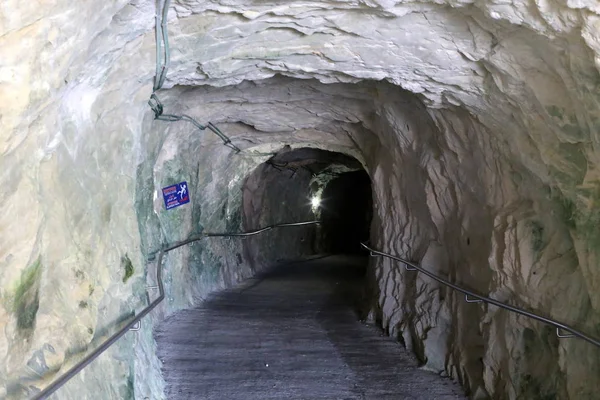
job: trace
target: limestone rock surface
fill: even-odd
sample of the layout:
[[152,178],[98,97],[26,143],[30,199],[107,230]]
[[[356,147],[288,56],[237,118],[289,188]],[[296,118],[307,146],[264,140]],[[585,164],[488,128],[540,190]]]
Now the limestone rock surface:
[[[378,248],[407,257],[480,292],[563,321],[600,337],[600,233],[600,72],[600,6],[597,1],[469,0],[406,1],[394,0],[311,1],[173,0],[168,17],[172,61],[164,89],[158,92],[166,111],[216,123],[242,151],[236,155],[213,135],[186,122],[155,121],[147,105],[155,68],[154,3],[148,0],[89,2],[22,2],[6,0],[0,9],[0,397],[23,398],[41,389],[147,303],[148,286],[154,285],[153,255],[163,246],[202,232],[244,230],[243,184],[254,169],[285,146],[318,148],[354,156],[370,174],[375,202],[371,242]],[[465,303],[461,296],[421,276],[402,271],[388,261],[378,260],[371,265],[372,315],[385,329],[417,354],[425,367],[455,377],[473,398],[545,398],[594,399],[600,390],[600,350],[580,340],[558,340],[552,328],[489,306]],[[165,261],[167,298],[157,312],[58,392],[55,398],[162,398],[162,386],[151,328],[167,314],[195,303],[210,291],[232,284],[255,273],[257,253],[244,253],[243,242],[212,239],[172,252]],[[166,212],[159,189],[185,179],[190,183],[191,204]]]

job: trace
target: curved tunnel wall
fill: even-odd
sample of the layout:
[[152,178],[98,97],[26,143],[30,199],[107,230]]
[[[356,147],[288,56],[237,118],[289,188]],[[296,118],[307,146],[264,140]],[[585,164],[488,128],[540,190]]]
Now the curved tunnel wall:
[[[267,163],[262,163],[246,178],[243,188],[243,224],[244,230],[251,230],[280,223],[310,221],[316,220],[310,206],[310,172],[304,169],[291,170],[279,168]],[[314,254],[315,226],[278,229],[264,233],[259,236],[250,237],[244,240],[244,249],[255,271],[259,271],[283,260],[291,260]]]
[[[51,4],[9,3],[0,11],[2,59],[11,79],[3,84],[0,152],[2,195],[0,257],[2,294],[1,321],[6,340],[0,341],[2,395],[31,393],[41,385],[39,375],[51,375],[91,348],[120,319],[143,306],[152,271],[146,257],[161,246],[203,229],[219,230],[241,228],[241,185],[245,175],[282,146],[317,147],[353,155],[365,165],[374,187],[373,245],[408,257],[469,286],[568,322],[598,336],[599,310],[597,253],[597,169],[599,14],[596,3],[504,5],[493,1],[441,4],[397,2],[338,4],[324,9],[319,4],[303,9],[261,3],[221,5],[217,2],[176,2],[168,17],[174,54],[166,90],[159,94],[167,107],[216,124],[247,152],[235,157],[212,136],[183,123],[153,122],[146,104],[154,71],[153,4],[147,1],[76,4],[58,1]],[[427,367],[458,378],[474,397],[515,398],[541,395],[575,399],[592,398],[599,392],[597,350],[577,340],[558,341],[546,327],[490,307],[469,304],[423,277],[398,272],[387,260],[372,264],[373,317],[417,354]],[[154,395],[161,392],[158,362],[154,354],[151,326],[164,314],[189,305],[212,289],[228,285],[252,273],[250,261],[237,262],[243,244],[217,240],[182,250],[166,261],[168,300],[138,336],[129,335],[60,391],[64,398],[81,399],[81,393],[109,393],[117,397]],[[182,177],[191,182],[193,204],[166,214],[156,191]]]

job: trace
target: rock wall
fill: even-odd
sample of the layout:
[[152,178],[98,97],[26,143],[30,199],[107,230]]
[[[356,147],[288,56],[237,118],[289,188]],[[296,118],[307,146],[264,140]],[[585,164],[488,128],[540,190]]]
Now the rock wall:
[[[578,263],[574,240],[570,233],[573,226],[565,217],[565,211],[552,195],[552,190],[532,174],[497,150],[496,138],[487,135],[481,126],[452,117],[454,129],[418,130],[418,138],[407,129],[398,137],[404,121],[414,120],[412,116],[396,116],[398,130],[388,139],[410,142],[412,147],[402,150],[402,145],[396,145],[397,152],[379,162],[372,176],[375,188],[399,182],[384,191],[376,190],[375,231],[385,232],[376,242],[379,248],[402,255],[481,293],[490,293],[492,297],[573,324],[597,336],[598,311],[590,306],[592,294],[586,291],[586,277]],[[426,277],[400,269],[389,261],[377,261],[372,278],[377,288],[378,303],[372,316],[416,354],[427,368],[445,373],[459,380],[473,398],[594,398],[598,365],[594,355],[595,349],[585,342],[574,340],[559,341],[552,328],[489,306],[465,303],[463,296],[439,285]],[[432,118],[446,117],[435,111]]]
[[[0,284],[2,288],[0,311],[0,397],[24,398],[40,387],[58,371],[87,353],[101,337],[111,332],[120,320],[145,303],[144,260],[139,250],[139,239],[134,198],[138,152],[136,146],[141,134],[140,120],[147,91],[134,80],[123,81],[122,76],[134,76],[134,66],[127,63],[128,51],[143,49],[142,32],[152,28],[150,15],[141,17],[122,1],[74,6],[64,1],[41,4],[8,1],[0,7],[0,67],[2,74],[0,110],[0,180],[4,207],[0,213]],[[88,391],[127,397],[130,365],[119,355],[131,350],[131,338],[126,338],[86,371],[86,375],[103,375],[102,379],[88,379]],[[125,16],[140,23],[135,30],[114,15]],[[123,74],[119,80],[111,79],[117,71]],[[120,110],[126,97],[129,106]]]
[[[243,217],[245,230],[252,230],[276,224],[291,222],[312,221],[315,217],[311,209],[310,198],[310,187],[311,173],[305,169],[298,169],[294,171],[286,169],[281,170],[268,164],[262,164],[253,171],[246,179],[243,189]],[[278,262],[297,259],[315,253],[314,247],[316,226],[281,228],[243,239],[246,258],[252,262],[254,271],[260,271]]]
[[[153,285],[152,255],[159,247],[198,232],[242,228],[241,186],[248,173],[285,145],[342,152],[358,159],[371,175],[374,193],[373,244],[409,258],[479,291],[572,324],[600,337],[600,271],[598,267],[598,152],[600,124],[600,9],[596,1],[557,2],[443,1],[308,2],[304,3],[174,0],[168,17],[173,59],[164,91],[158,93],[168,110],[215,123],[243,150],[237,157],[208,131],[200,132],[187,123],[154,121],[147,105],[154,68],[154,3],[146,0],[89,3],[7,1],[0,8],[0,186],[2,236],[0,242],[0,397],[21,397],[31,394],[90,350],[125,319],[148,302],[146,286]],[[419,275],[397,270],[386,260],[372,264],[373,317],[419,356],[426,367],[456,377],[474,398],[594,398],[598,392],[598,350],[579,340],[558,340],[547,327],[491,307],[465,303],[461,297]],[[132,397],[160,398],[159,362],[153,353],[152,326],[165,314],[190,305],[207,293],[253,273],[241,243],[217,239],[174,252],[166,261],[168,299],[156,313],[62,389],[59,398]],[[157,190],[181,179],[191,183],[192,204],[166,213]]]

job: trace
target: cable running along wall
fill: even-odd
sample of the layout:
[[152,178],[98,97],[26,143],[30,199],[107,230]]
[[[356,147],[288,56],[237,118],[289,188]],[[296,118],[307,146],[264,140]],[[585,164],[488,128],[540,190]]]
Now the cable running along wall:
[[170,0],[164,0],[164,2],[158,0],[156,12],[156,26],[155,30],[156,38],[156,71],[154,79],[153,92],[148,103],[154,113],[155,119],[169,122],[184,121],[191,122],[194,126],[203,131],[209,129],[222,140],[224,145],[239,153],[240,149],[232,143],[230,139],[213,124],[209,122],[204,126],[188,115],[164,114],[164,108],[155,92],[161,89],[166,79],[168,69],[170,65],[170,53],[167,24]]

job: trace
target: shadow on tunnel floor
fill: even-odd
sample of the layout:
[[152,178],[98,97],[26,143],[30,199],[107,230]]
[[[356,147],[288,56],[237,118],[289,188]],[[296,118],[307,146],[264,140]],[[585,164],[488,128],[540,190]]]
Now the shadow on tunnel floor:
[[415,359],[397,343],[374,328],[360,323],[356,307],[365,301],[362,294],[367,257],[329,256],[323,258],[277,265],[247,283],[235,288],[216,293],[196,308],[182,311],[168,318],[156,331],[159,358],[163,363],[163,372],[167,385],[168,399],[237,399],[241,400],[286,399],[454,399],[463,398],[461,389],[451,381],[417,368]]

